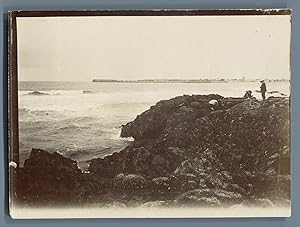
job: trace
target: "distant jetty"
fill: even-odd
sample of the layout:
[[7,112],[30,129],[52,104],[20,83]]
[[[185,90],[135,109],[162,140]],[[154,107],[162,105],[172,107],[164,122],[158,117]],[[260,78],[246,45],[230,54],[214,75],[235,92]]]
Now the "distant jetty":
[[[151,79],[131,80],[124,80],[104,79],[93,79],[92,82],[113,83],[218,83],[239,82],[258,82],[262,79],[259,78],[255,79],[247,79],[244,77],[240,78],[236,78],[220,79],[221,78],[213,79],[169,79],[165,78],[159,79]],[[283,79],[265,79],[266,82],[290,82],[290,80],[282,78]]]
[[93,79],[92,82],[98,82],[121,83],[226,83],[227,81],[223,79],[183,79],[152,79],[134,80],[121,80],[103,79]]
[[108,79],[93,79],[92,82],[120,82],[122,81]]

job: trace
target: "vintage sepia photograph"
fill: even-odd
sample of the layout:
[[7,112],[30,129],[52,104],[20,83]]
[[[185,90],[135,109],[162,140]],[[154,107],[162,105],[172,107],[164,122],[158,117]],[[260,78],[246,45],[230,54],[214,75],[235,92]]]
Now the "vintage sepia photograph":
[[9,60],[9,148],[9,172],[10,213],[13,218],[63,218],[178,217],[289,217],[291,213],[290,189],[291,185],[290,162],[290,92],[291,72],[290,65],[291,9],[271,9],[267,10],[196,10],[58,11],[41,12],[27,11],[15,11],[10,13]]

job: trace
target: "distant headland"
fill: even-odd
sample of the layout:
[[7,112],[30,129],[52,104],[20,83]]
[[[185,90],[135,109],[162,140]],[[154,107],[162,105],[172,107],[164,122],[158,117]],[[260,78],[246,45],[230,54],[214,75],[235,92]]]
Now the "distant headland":
[[102,82],[121,83],[201,83],[220,82],[228,82],[223,79],[150,79],[132,80],[121,80],[103,79],[93,79],[92,82]]
[[[237,82],[254,82],[260,80],[258,79],[253,79],[249,80],[244,78],[241,78],[237,79],[151,79],[131,80],[124,80],[104,79],[93,79],[92,82],[112,83],[218,83]],[[267,80],[265,81],[272,82],[287,82],[290,80],[282,79],[273,79],[271,80]]]

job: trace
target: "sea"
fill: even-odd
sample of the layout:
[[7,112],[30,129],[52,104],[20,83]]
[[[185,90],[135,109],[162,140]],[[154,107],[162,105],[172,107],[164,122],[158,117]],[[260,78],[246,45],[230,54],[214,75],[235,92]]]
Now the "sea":
[[[238,97],[243,96],[246,90],[252,90],[255,97],[261,100],[261,94],[253,91],[259,90],[260,82],[188,83],[121,83],[99,82],[25,81],[20,81],[18,97],[19,104],[19,131],[20,165],[22,166],[24,162],[29,156],[32,148],[38,148],[47,150],[49,152],[58,152],[64,156],[77,161],[80,168],[85,169],[88,167],[88,160],[105,156],[124,149],[134,138],[121,138],[120,135],[122,125],[134,120],[137,116],[159,101],[164,100],[183,95],[214,94],[219,94],[223,96]],[[289,96],[290,92],[290,86],[289,82],[266,82],[268,91],[278,91]],[[281,95],[275,92],[273,95]]]

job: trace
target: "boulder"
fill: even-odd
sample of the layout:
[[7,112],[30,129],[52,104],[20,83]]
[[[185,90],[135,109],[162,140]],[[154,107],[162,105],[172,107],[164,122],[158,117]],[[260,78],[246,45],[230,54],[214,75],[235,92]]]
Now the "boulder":
[[78,169],[76,161],[67,158],[55,152],[56,153],[51,154],[44,150],[38,149],[32,149],[29,159],[26,160],[23,168],[17,168],[16,179],[17,184],[16,191],[18,200],[30,204],[38,204],[42,205],[47,204],[66,204],[79,203],[87,201],[90,195],[96,195],[102,192],[107,182],[103,181],[103,180],[84,173],[79,169]]

